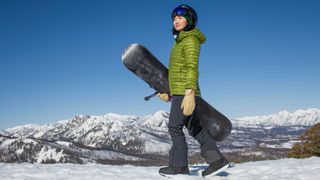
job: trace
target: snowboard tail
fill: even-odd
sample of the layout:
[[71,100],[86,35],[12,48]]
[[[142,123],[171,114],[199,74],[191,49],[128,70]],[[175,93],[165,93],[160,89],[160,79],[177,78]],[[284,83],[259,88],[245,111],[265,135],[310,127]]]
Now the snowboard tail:
[[[122,60],[125,66],[131,71],[144,81],[152,88],[157,92],[170,94],[168,78],[168,69],[149,51],[143,46],[138,44],[132,44],[126,49],[122,55]],[[196,113],[192,116],[192,121],[196,121],[200,124],[200,128],[204,128],[212,138],[216,141],[223,141],[230,134],[232,127],[230,120],[200,97],[199,98],[199,102],[196,106]],[[193,132],[199,132],[199,127],[198,129]]]

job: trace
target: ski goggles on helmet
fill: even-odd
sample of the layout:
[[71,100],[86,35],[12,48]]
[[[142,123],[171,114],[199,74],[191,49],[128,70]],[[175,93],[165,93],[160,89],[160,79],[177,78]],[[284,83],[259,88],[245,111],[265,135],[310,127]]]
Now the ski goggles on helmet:
[[185,16],[188,12],[188,10],[184,8],[179,7],[175,9],[174,10],[172,14],[172,18],[173,18],[178,15],[181,16]]

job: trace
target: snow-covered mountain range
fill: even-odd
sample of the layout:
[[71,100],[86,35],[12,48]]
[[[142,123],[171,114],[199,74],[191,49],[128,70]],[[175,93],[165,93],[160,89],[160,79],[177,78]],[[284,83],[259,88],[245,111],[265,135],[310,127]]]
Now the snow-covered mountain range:
[[149,155],[151,154],[155,157],[157,155],[161,156],[170,149],[169,136],[166,130],[166,124],[168,121],[168,112],[160,111],[154,114],[142,117],[126,115],[120,115],[111,113],[101,116],[79,115],[71,119],[50,124],[40,125],[29,124],[7,129],[0,132],[0,161],[10,162],[21,161],[49,163],[50,162],[70,162],[75,163],[88,162],[117,163],[114,161],[144,161],[150,159]]
[[[111,113],[101,116],[79,115],[71,119],[60,121],[56,123],[42,125],[32,124],[28,124],[6,129],[3,133],[7,132],[21,136],[27,136],[32,135],[35,137],[40,137],[49,131],[55,129],[54,131],[57,132],[61,131],[58,127],[71,126],[74,132],[69,132],[72,133],[79,134],[80,135],[98,125],[101,126],[100,130],[106,130],[102,128],[112,125],[111,131],[117,131],[117,127],[123,130],[122,128],[127,126],[144,127],[154,128],[159,129],[166,128],[168,121],[169,113],[161,110],[151,115],[147,115],[142,117],[130,115],[122,115]],[[317,123],[320,123],[320,109],[312,108],[304,110],[300,109],[293,112],[283,111],[274,114],[257,116],[248,116],[231,119],[233,126],[239,127],[256,126],[266,126],[270,127],[277,126],[311,126]],[[75,130],[76,124],[81,125]],[[105,127],[102,125],[107,125]]]
[[317,123],[320,123],[320,109],[310,108],[305,110],[301,109],[294,111],[295,112],[282,111],[274,114],[258,116],[250,116],[238,118],[233,120],[233,125],[238,126],[311,126]]
[[[36,162],[43,163],[66,162],[76,163],[93,162],[113,164],[115,163],[138,162],[151,162],[163,163],[166,159],[167,153],[170,149],[171,143],[167,128],[169,113],[163,111],[159,111],[154,114],[145,116],[121,115],[110,113],[102,116],[80,115],[68,120],[60,121],[56,123],[41,125],[30,124],[15,127],[0,131],[0,161],[9,162]],[[305,110],[298,110],[292,113],[285,111],[270,115],[238,118],[232,120],[234,128],[230,136],[223,142],[219,144],[222,150],[228,152],[232,152],[236,151],[243,152],[248,149],[252,152],[255,147],[274,148],[290,148],[290,142],[295,142],[298,135],[308,127],[320,122],[320,110],[316,109],[309,109]],[[190,152],[195,152],[199,151],[199,145],[194,139],[187,135],[187,140]]]

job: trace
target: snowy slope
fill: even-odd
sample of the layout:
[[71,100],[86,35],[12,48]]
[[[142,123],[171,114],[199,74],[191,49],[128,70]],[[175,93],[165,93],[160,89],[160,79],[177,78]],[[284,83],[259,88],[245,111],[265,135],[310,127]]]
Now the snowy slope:
[[[4,179],[8,180],[13,179],[58,179],[81,180],[89,179],[102,180],[108,179],[109,180],[151,180],[149,179],[158,180],[165,180],[166,178],[159,175],[158,172],[159,167],[152,166],[147,167],[135,166],[116,166],[96,164],[87,164],[83,165],[75,164],[51,164],[49,165],[24,163],[20,164],[16,164],[0,163],[0,179]],[[209,179],[247,180],[266,179],[271,180],[275,179],[288,180],[316,180],[320,179],[320,157],[313,157],[306,159],[286,159],[267,161],[250,162],[241,164],[236,164],[232,167],[212,178],[206,178]],[[197,175],[197,169],[203,170],[206,166],[201,165],[190,166],[192,176],[180,175],[175,176],[169,179],[178,180],[191,180],[204,179]]]

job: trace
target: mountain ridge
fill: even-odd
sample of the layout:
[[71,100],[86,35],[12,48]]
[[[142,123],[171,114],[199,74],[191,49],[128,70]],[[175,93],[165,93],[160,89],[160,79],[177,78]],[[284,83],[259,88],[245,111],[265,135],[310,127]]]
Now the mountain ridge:
[[313,108],[310,108],[306,109],[299,109],[292,112],[286,111],[281,111],[277,113],[267,115],[255,116],[245,116],[240,118],[234,119],[232,121],[234,125],[242,126],[246,126],[250,125],[252,126],[256,125],[265,126],[311,126],[315,124],[320,122],[320,109]]
[[[53,128],[62,124],[65,124],[71,121],[76,121],[76,119],[81,119],[84,117],[91,117],[98,121],[105,120],[116,120],[123,125],[129,123],[150,127],[165,127],[167,124],[169,113],[162,110],[160,110],[152,114],[143,116],[127,115],[123,115],[112,113],[107,113],[103,115],[99,116],[95,115],[77,115],[73,118],[60,121],[53,123],[48,123],[43,125],[35,124],[30,124],[20,125],[12,128],[8,128],[1,131],[10,132],[19,132],[23,135],[26,135],[28,131],[33,130],[40,130],[42,129],[47,130]],[[238,126],[289,126],[311,126],[315,124],[320,122],[320,109],[314,108],[309,108],[307,109],[300,109],[290,112],[285,110],[280,112],[267,115],[249,116],[245,116],[231,119],[233,125]]]
[[[82,163],[91,162],[111,164],[132,163],[136,162],[141,163],[164,164],[167,160],[167,153],[170,149],[171,145],[171,141],[167,126],[169,119],[169,113],[161,110],[153,114],[144,116],[122,115],[110,113],[101,116],[83,115],[78,115],[70,119],[54,123],[41,125],[29,124],[18,126],[0,131],[0,162],[27,162],[50,163]],[[286,150],[280,151],[279,149],[288,149],[301,133],[313,124],[319,122],[319,109],[308,109],[306,110],[298,110],[292,113],[286,112],[280,112],[272,115],[240,118],[236,120],[232,119],[233,129],[230,135],[225,141],[218,143],[222,151],[229,153],[235,157],[247,156],[249,154],[260,154],[265,157],[274,155],[273,149],[278,149],[276,155],[282,157]],[[199,143],[186,132],[186,139],[190,153],[193,154],[199,153]],[[264,151],[260,152],[262,147]]]

